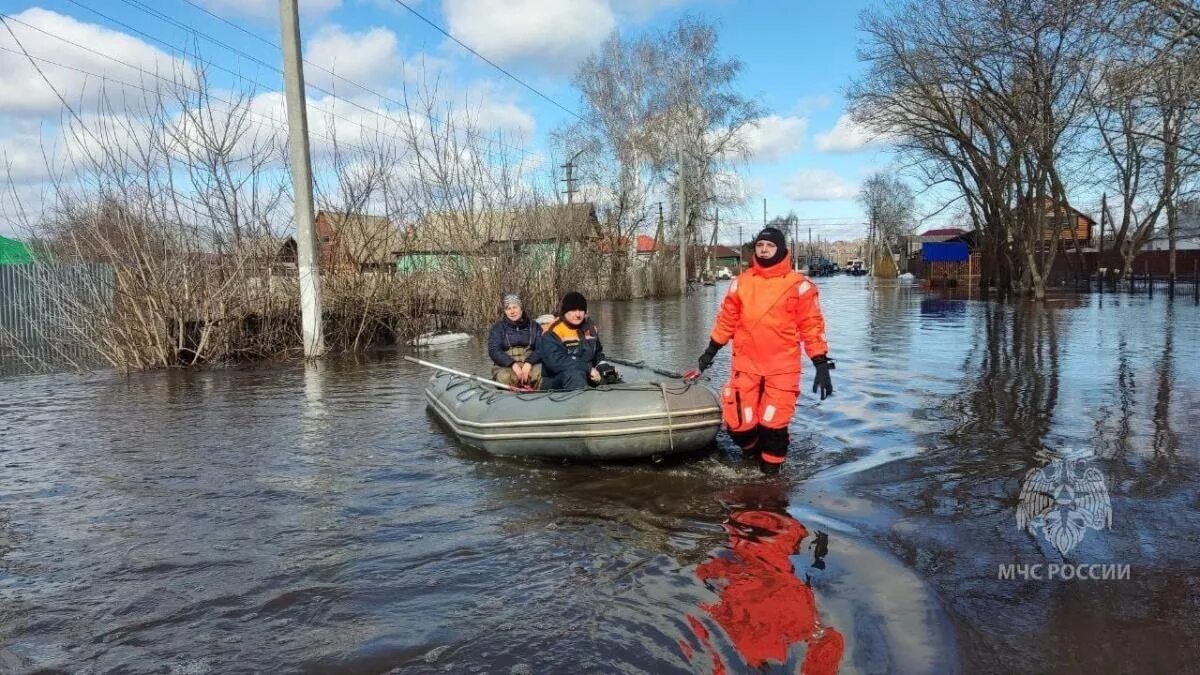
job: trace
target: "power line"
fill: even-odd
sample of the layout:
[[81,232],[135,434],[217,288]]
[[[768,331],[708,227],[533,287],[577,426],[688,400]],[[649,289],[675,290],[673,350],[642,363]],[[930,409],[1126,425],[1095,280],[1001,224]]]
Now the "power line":
[[[303,59],[303,63],[316,69],[326,74],[405,110],[410,111],[407,103],[397,100],[358,82],[350,79],[308,59]],[[221,16],[192,0],[181,1],[210,17],[276,50],[280,50],[281,46],[277,43],[263,37],[259,34],[246,28],[240,24]],[[484,136],[478,132],[467,130],[467,135],[531,157],[531,152],[504,143],[496,139]],[[434,122],[445,124],[452,130],[459,131],[449,122],[440,120],[436,116],[428,115]],[[189,31],[204,34],[189,25]]]
[[[64,64],[42,57],[0,46],[0,50],[23,56],[31,60],[51,65],[83,74],[101,81],[109,81],[153,95],[161,93],[160,91],[150,89],[116,78],[91,72],[77,67]],[[111,57],[107,57],[130,68],[186,89],[192,92],[201,94],[210,99],[234,107],[234,103],[178,81],[174,81]],[[247,113],[267,121],[269,126],[277,131],[286,131],[285,127],[279,125],[278,119],[247,109]],[[314,134],[336,145],[344,145],[368,154],[370,152],[364,148],[348,142],[343,142],[324,134]],[[69,105],[68,109],[90,134],[90,130]],[[20,21],[1,13],[0,18],[13,21]],[[54,89],[55,93],[63,100],[60,94]]]
[[[281,76],[283,72],[280,67],[264,61],[246,52],[185,23],[180,22],[134,0],[122,0],[125,4],[208,41],[226,50],[244,57],[252,62]],[[73,4],[112,23],[165,47],[173,53],[187,55],[179,50],[174,44],[131,26],[77,0],[67,0]],[[350,106],[394,124],[394,119],[352,100],[340,97],[335,93],[315,84],[306,83],[306,87],[345,103]],[[484,136],[476,132],[466,131],[467,137],[474,137],[485,142],[495,143],[498,147],[531,156],[530,152]],[[369,131],[381,133],[380,129],[372,129],[354,120],[312,105],[314,110],[325,113]],[[266,90],[272,89],[261,83],[215,63],[210,63],[216,68],[233,76],[252,83]],[[460,131],[448,122],[443,122],[430,115],[432,121],[444,123],[451,131]],[[407,112],[412,112],[405,104],[393,101]],[[362,85],[346,80],[366,91],[371,91]],[[404,141],[395,135],[384,133],[395,140]]]
[[434,22],[426,17],[402,0],[392,0],[394,1],[437,31],[462,47],[481,60],[543,99],[589,126],[590,122],[575,112],[566,107],[483,55],[451,34]]
[[[234,107],[232,102],[212,95],[205,90],[195,88],[177,80],[171,80],[158,74],[81,44],[8,15],[0,13],[2,17],[65,43],[107,59],[133,70],[140,72],[173,85],[177,85],[216,101]],[[372,129],[359,122],[313,104],[313,109],[357,126],[365,131],[377,133],[402,142],[400,137],[384,132],[380,129]],[[150,94],[157,93],[113,78],[95,75],[83,70],[38,57],[30,57],[101,79],[110,79],[115,82],[138,89]],[[266,85],[213,63],[217,68],[266,90]],[[367,149],[350,143],[342,143],[367,154]],[[340,142],[324,135],[318,135],[336,144]],[[249,111],[259,117],[266,116]]]

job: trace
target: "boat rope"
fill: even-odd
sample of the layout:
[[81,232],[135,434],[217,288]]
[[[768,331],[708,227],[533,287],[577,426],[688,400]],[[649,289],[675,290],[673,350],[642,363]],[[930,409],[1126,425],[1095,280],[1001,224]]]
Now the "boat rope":
[[[515,397],[522,400],[533,400],[544,399],[554,402],[566,401],[597,389],[587,389],[566,391],[542,390],[519,393],[485,387],[471,380],[448,374],[438,373],[434,377],[438,379],[449,378],[450,382],[445,387],[446,392],[450,394],[461,404],[477,399],[487,405],[509,397]],[[664,382],[651,381],[647,383],[623,383],[617,386],[602,386],[598,390],[625,391],[658,391],[662,394],[665,406],[667,401],[667,395],[671,393],[683,393],[695,385],[691,382],[672,383],[670,387]],[[668,423],[670,423],[670,413],[668,409]]]
[[666,385],[660,382],[656,382],[662,394],[662,397],[667,419],[667,428],[670,452],[674,453],[673,430],[673,423],[671,418],[671,414],[669,402],[667,395]]

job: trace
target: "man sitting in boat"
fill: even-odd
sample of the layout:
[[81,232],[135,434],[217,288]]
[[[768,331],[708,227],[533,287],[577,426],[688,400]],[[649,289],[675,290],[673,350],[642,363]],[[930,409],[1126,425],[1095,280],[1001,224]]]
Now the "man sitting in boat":
[[550,324],[539,345],[545,376],[546,388],[556,390],[579,390],[595,384],[620,382],[620,376],[612,365],[606,362],[597,330],[587,315],[587,302],[585,297],[577,292],[569,292],[563,297],[558,318]]
[[539,350],[542,328],[525,314],[519,294],[507,294],[502,297],[503,314],[490,330],[488,341],[488,354],[493,363],[493,379],[509,386],[529,387],[536,389],[541,387],[543,375],[542,359]]

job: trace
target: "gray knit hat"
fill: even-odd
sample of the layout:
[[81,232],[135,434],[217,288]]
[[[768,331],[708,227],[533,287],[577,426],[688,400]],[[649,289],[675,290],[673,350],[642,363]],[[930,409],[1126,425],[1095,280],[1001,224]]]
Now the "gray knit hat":
[[505,307],[512,305],[523,306],[519,295],[514,293],[510,293],[502,295],[502,306]]

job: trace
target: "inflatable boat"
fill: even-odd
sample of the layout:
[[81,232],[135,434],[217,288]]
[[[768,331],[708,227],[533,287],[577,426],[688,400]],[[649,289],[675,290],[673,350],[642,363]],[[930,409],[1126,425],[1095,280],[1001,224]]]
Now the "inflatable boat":
[[712,442],[722,422],[716,393],[697,381],[665,380],[606,385],[579,391],[514,392],[502,390],[459,375],[439,371],[432,376],[424,390],[430,411],[462,444],[496,455],[599,460],[650,458],[699,450]]

